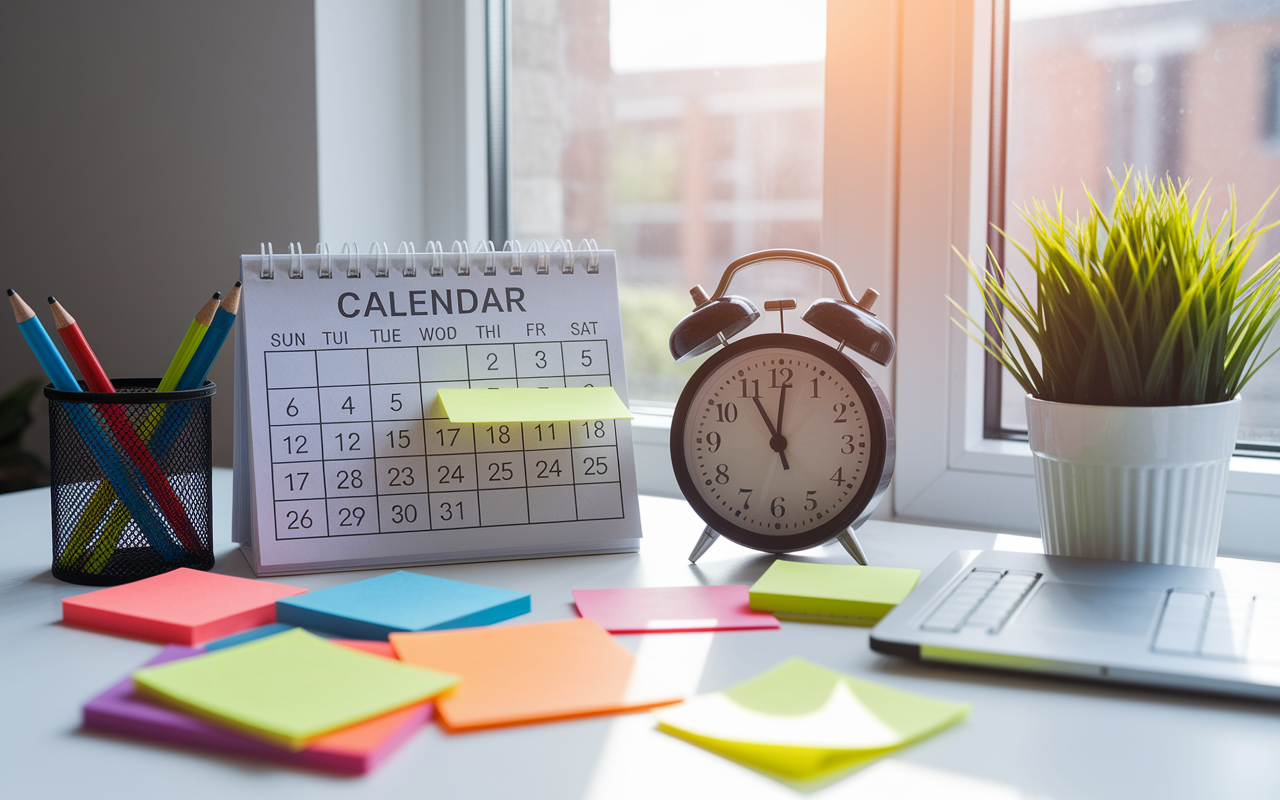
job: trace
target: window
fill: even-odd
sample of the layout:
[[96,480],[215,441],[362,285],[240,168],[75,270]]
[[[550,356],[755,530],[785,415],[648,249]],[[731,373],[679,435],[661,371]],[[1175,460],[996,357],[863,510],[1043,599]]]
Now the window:
[[[874,311],[898,334],[898,355],[891,368],[868,368],[895,405],[898,463],[890,499],[879,510],[905,519],[1033,533],[1038,529],[1031,460],[1025,441],[988,435],[993,429],[1016,430],[1017,392],[1005,393],[1011,411],[988,417],[984,354],[951,322],[948,295],[981,314],[980,300],[953,249],[982,260],[990,220],[1009,215],[1009,205],[1089,175],[1096,185],[1106,165],[1130,160],[1241,185],[1244,206],[1279,183],[1280,149],[1273,144],[1280,26],[1268,4],[1099,0],[1009,5],[1003,0],[863,0],[851,2],[684,4],[669,0],[511,0],[510,208],[517,238],[591,238],[620,250],[626,314],[646,324],[630,326],[627,359],[636,400],[669,403],[685,379],[665,350],[669,330],[689,310],[688,287],[718,276],[724,255],[775,244],[814,247],[841,264],[856,292],[869,285],[882,293]],[[480,239],[490,230],[486,125],[486,28],[498,0],[405,7],[317,3],[317,69],[322,239]],[[656,9],[649,49],[716,55],[714,34],[730,22],[755,21],[782,30],[771,10],[819,21],[787,48],[771,37],[772,65],[703,61],[655,71],[627,61],[609,33],[629,9],[636,14],[625,27],[639,34],[643,14]],[[1222,542],[1223,553],[1280,558],[1280,541],[1259,521],[1280,517],[1280,458],[1234,458]],[[643,414],[633,427],[642,490],[679,496],[669,466],[667,419]],[[833,291],[799,268],[752,270],[735,289],[753,298],[830,296]],[[1251,439],[1266,444],[1279,440],[1275,399],[1261,393]],[[1091,130],[1065,99],[1085,90],[1062,80],[1110,76],[1092,87]],[[1008,146],[992,144],[1001,130],[1005,49],[996,47],[1008,26],[1010,46]],[[397,123],[370,127],[350,108],[395,109]],[[671,15],[696,6],[718,8],[713,18],[680,28]],[[1211,106],[1197,106],[1203,75],[1221,81]],[[701,141],[703,169],[689,176],[689,141]],[[377,59],[348,48],[350,41],[368,42]],[[1079,60],[1052,66],[1053,48]],[[1087,162],[1070,146],[1094,142]],[[718,99],[713,87],[748,82]],[[768,156],[769,137],[789,143]],[[753,331],[777,325],[769,314]],[[701,117],[686,112],[700,96]]]
[[[1016,209],[1034,198],[1048,200],[1061,189],[1068,214],[1085,206],[1082,179],[1104,204],[1112,198],[1107,172],[1122,173],[1127,165],[1151,175],[1192,179],[1197,190],[1208,181],[1214,209],[1224,209],[1229,185],[1235,189],[1242,214],[1250,217],[1280,184],[1280,155],[1275,149],[1280,33],[1280,9],[1264,4],[1232,5],[1199,0],[1134,5],[1117,1],[1070,5],[1042,0],[1011,0],[1008,44],[1007,101],[1003,172],[1005,206],[994,221],[1024,243],[1031,238]],[[1240,436],[1242,450],[1257,454],[1280,450],[1280,361],[1272,361],[1244,390]],[[999,409],[999,428],[987,435],[1026,435],[1023,390],[1005,373],[1000,381],[989,383],[988,410]],[[1020,278],[1027,273],[1024,260],[1012,247],[1004,249],[1002,262]],[[1280,248],[1280,236],[1271,234],[1253,258],[1255,268]],[[1263,122],[1264,136],[1259,139],[1257,119]],[[1271,209],[1272,219],[1280,215],[1280,205]]]
[[[1014,2],[1012,8],[997,0],[959,0],[944,5],[904,1],[898,21],[885,23],[881,33],[901,38],[898,150],[899,180],[887,201],[896,211],[899,350],[895,390],[899,444],[894,506],[900,517],[1029,532],[1038,530],[1031,462],[1026,443],[987,436],[985,355],[949,319],[944,296],[964,299],[971,313],[981,314],[980,300],[952,247],[981,261],[987,241],[988,221],[1030,197],[1046,197],[1055,185],[1071,193],[1082,176],[1096,187],[1105,167],[1123,161],[1237,184],[1243,207],[1251,212],[1280,180],[1279,167],[1257,134],[1259,117],[1266,113],[1267,55],[1280,33],[1260,10],[1234,19],[1235,5],[1203,2],[1145,3],[1094,1],[1084,4]],[[1280,557],[1280,544],[1262,522],[1280,514],[1280,464],[1269,458],[1233,458],[1222,540],[1223,554]],[[1005,50],[998,44],[1008,34],[1008,144],[997,147],[1005,108],[1000,101]],[[1005,405],[998,420],[1006,430],[1016,423],[1016,409]],[[1277,424],[1262,398],[1259,428]],[[1207,76],[1216,76],[1218,89],[1205,91]],[[1253,194],[1255,182],[1266,187],[1259,198]],[[1273,236],[1265,245],[1274,251],[1280,244]]]
[[[725,266],[739,255],[773,246],[822,251],[825,6],[824,0],[588,0],[584,2],[511,0],[511,206],[513,238],[523,241],[590,238],[618,252],[625,348],[631,396],[639,404],[671,406],[698,362],[675,365],[666,346],[671,329],[693,308],[687,291],[695,284],[714,286]],[[794,296],[802,304],[822,295],[821,273],[802,267],[752,270],[734,283],[734,291],[757,300]],[[778,328],[777,317],[758,321],[752,333]]]

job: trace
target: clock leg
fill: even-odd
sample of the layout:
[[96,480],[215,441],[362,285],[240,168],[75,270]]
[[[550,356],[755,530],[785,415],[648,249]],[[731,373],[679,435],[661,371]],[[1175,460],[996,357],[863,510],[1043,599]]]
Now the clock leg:
[[839,534],[837,538],[840,543],[859,565],[868,566],[868,561],[862,547],[856,537],[852,528],[850,528]]
[[706,526],[689,557],[689,562],[693,564],[706,552],[719,536],[710,526]]

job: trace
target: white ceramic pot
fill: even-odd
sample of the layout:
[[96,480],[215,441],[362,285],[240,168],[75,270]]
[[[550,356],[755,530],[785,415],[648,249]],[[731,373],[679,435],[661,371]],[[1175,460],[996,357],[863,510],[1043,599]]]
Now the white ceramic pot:
[[1185,406],[1131,407],[1081,405],[1044,401],[1028,396],[1026,403],[1030,443],[1033,456],[1042,538],[1048,554],[1212,567],[1217,553],[1230,459],[1235,444],[1240,408],[1239,398],[1224,403]]

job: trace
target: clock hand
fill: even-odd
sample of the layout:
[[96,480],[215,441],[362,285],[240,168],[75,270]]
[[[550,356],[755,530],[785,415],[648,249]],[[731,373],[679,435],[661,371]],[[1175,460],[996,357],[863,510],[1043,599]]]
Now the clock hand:
[[782,435],[784,408],[785,409],[785,395],[788,384],[784,383],[781,388],[777,415],[776,434],[781,437]]
[[769,418],[758,396],[752,398],[764,421],[771,438],[769,444],[771,449],[780,454],[784,470],[789,470],[789,466],[784,452],[786,445],[786,439],[782,437]]
[[778,433],[758,397],[754,397],[752,398],[762,417],[769,433],[772,439],[777,437]]
[[771,440],[771,445],[780,455],[784,470],[789,470],[789,467],[786,456],[785,451],[787,444],[787,439],[782,433],[784,408],[787,385],[785,382],[781,388],[775,433],[776,437],[776,442]]

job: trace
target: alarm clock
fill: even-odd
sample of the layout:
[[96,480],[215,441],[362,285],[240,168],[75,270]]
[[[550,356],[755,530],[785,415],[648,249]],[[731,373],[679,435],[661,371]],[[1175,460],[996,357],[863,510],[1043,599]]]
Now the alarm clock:
[[[688,560],[693,564],[721,536],[758,551],[785,553],[814,547],[837,539],[860,565],[868,562],[854,531],[871,516],[892,478],[895,454],[894,422],[885,394],[849,351],[886,366],[897,349],[892,332],[870,311],[878,294],[870,289],[854,301],[840,266],[826,257],[797,249],[770,249],[742,256],[727,267],[714,294],[708,297],[700,285],[690,290],[697,308],[677,325],[670,337],[670,350],[677,363],[720,348],[699,367],[682,391],[674,413],[670,441],[672,465],[682,493],[706,525]],[[832,274],[841,297],[817,299],[801,318],[806,324],[837,341],[837,348],[803,335],[782,332],[750,336],[728,342],[760,317],[760,311],[746,298],[727,294],[732,278],[743,269],[766,261],[790,261],[815,266]],[[794,299],[766,301],[764,310],[782,314],[796,307]]]

